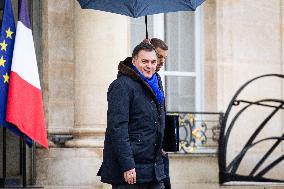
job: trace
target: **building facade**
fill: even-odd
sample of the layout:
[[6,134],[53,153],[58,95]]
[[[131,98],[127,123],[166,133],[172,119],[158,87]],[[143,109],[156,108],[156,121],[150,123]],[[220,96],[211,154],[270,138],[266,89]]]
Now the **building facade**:
[[[102,160],[103,143],[106,124],[107,101],[106,96],[108,85],[116,78],[118,62],[131,55],[131,51],[134,45],[143,39],[144,28],[140,26],[141,20],[131,19],[125,16],[98,11],[81,9],[77,1],[73,0],[42,0],[36,2],[32,7],[35,41],[38,51],[38,60],[50,148],[46,150],[37,145],[35,152],[36,178],[36,184],[49,189],[66,188],[98,189],[111,187],[102,183],[96,175]],[[284,74],[284,2],[280,0],[260,0],[256,1],[242,0],[208,0],[194,13],[179,13],[156,15],[150,18],[151,37],[157,37],[163,39],[168,43],[170,52],[167,64],[161,73],[165,85],[168,110],[175,112],[225,112],[230,101],[234,94],[243,83],[259,75],[271,73]],[[170,155],[170,171],[173,188],[219,188],[218,161],[216,148],[212,147],[201,151],[196,150],[188,154],[179,153]],[[232,159],[244,143],[239,139],[247,137],[259,118],[265,115],[266,110],[260,110],[259,115],[253,110],[235,129],[234,134],[229,142],[228,159]],[[283,80],[265,80],[248,89],[244,94],[246,98],[254,100],[268,97],[276,99],[284,99]],[[268,129],[264,131],[264,136],[277,136],[284,131],[284,115],[281,111],[272,122]],[[263,146],[257,146],[240,171],[246,172],[257,155],[267,151]],[[283,174],[283,162],[280,167],[271,173],[272,177]],[[275,158],[284,153],[283,142],[275,153]],[[265,188],[261,186],[256,188]]]

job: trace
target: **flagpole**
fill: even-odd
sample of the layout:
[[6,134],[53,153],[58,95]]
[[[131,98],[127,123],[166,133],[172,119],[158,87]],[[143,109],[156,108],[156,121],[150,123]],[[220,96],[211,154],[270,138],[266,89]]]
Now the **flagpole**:
[[0,187],[5,187],[6,177],[6,129],[7,128],[3,127],[3,170],[2,168],[3,173],[1,174],[3,174],[3,178],[1,182],[0,183]]
[[22,176],[22,182],[23,188],[26,188],[26,148],[23,135],[20,135],[20,142],[19,140],[20,146],[20,173]]
[[[22,133],[20,136],[20,164],[22,176],[22,182],[23,188],[26,188],[27,183],[26,182],[26,145],[24,140],[24,136]],[[21,0],[18,0],[18,21],[19,19],[20,12],[21,6]]]
[[26,167],[26,145],[24,141],[23,142],[23,138],[22,137],[23,151],[23,168],[24,172],[23,173],[23,187],[26,188],[27,184],[27,180],[26,177],[27,179],[26,170],[27,172]]
[[4,184],[5,186],[6,178],[6,161],[7,157],[6,148],[7,147],[6,144],[6,128],[3,128],[3,178]]

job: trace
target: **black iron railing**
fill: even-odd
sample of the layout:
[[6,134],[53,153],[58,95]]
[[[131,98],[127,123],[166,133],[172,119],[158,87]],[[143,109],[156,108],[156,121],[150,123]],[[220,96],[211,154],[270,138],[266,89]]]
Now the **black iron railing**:
[[[283,129],[281,132],[281,120],[277,119],[281,114],[284,107],[284,100],[276,98],[268,98],[276,95],[267,91],[271,85],[275,85],[273,88],[274,93],[278,90],[281,97],[281,89],[282,91],[284,75],[276,74],[265,74],[250,80],[240,87],[232,98],[222,121],[220,133],[219,148],[219,179],[221,184],[232,181],[265,182],[271,182],[284,183],[283,164],[281,168],[280,163],[284,160],[283,150],[280,145],[284,138]],[[246,93],[244,89],[252,91],[258,91],[253,99],[244,99]],[[230,140],[233,143],[241,143],[242,145],[237,150],[229,144]],[[279,132],[272,132],[279,127]],[[275,84],[278,83],[279,89]],[[267,94],[265,96],[265,89]]]
[[0,128],[0,150],[1,154],[0,159],[1,163],[0,164],[0,188],[11,187],[20,187],[24,188],[30,185],[34,184],[34,160],[34,147],[29,147],[27,148],[25,143],[22,138],[15,135],[9,131],[5,128]]
[[223,117],[223,113],[219,112],[168,112],[169,115],[177,115],[179,118],[179,152],[176,153],[213,153],[213,154],[217,153],[219,133],[220,128],[220,124]]

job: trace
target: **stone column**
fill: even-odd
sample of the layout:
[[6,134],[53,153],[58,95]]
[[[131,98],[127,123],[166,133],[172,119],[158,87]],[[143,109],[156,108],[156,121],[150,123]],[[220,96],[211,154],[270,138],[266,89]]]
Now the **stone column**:
[[48,134],[64,134],[69,133],[74,124],[74,85],[73,87],[74,79],[74,44],[73,39],[74,35],[73,28],[73,1],[66,0],[62,1],[50,0],[52,1],[42,1],[42,47],[42,55],[43,62],[42,69],[43,77],[42,84],[45,110],[46,114],[46,119],[48,127]]
[[90,10],[82,10],[76,0],[44,0],[42,3],[42,13],[43,69],[43,82],[44,100],[49,134],[72,134],[74,139],[58,145],[51,142],[48,150],[38,148],[36,152],[37,164],[37,184],[42,185],[46,188],[54,189],[58,188],[63,189],[71,188],[98,189],[104,187],[96,175],[102,160],[103,138],[106,125],[106,113],[107,107],[106,94],[108,86],[114,78],[116,78],[118,62],[127,56],[129,46],[128,31],[128,17],[102,12]]
[[216,38],[217,34],[216,29],[217,31],[216,22],[216,1],[214,0],[208,0],[204,3],[203,7],[204,21],[203,27],[204,25],[204,34],[203,32],[204,41],[203,39],[204,45],[203,43],[204,51],[204,92],[205,96],[204,103],[204,110],[213,112],[220,111],[217,107],[217,66],[216,61],[217,63],[217,57]]
[[128,18],[124,16],[112,14],[100,11],[90,10],[85,10],[81,9],[78,3],[75,3],[74,31],[75,41],[75,81],[74,85],[75,89],[75,124],[72,133],[75,138],[74,140],[67,143],[67,147],[102,147],[104,134],[106,126],[107,102],[106,97],[108,86],[116,77],[118,63],[127,56],[129,43],[128,34]]

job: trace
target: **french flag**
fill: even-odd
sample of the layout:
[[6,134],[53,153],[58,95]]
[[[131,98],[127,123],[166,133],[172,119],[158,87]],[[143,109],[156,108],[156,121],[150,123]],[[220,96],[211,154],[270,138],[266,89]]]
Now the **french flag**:
[[19,20],[17,24],[15,43],[12,61],[8,93],[7,105],[6,120],[13,124],[29,137],[46,148],[48,148],[48,143],[46,131],[41,90],[37,64],[30,22],[28,14],[27,0],[20,0],[20,7]]

